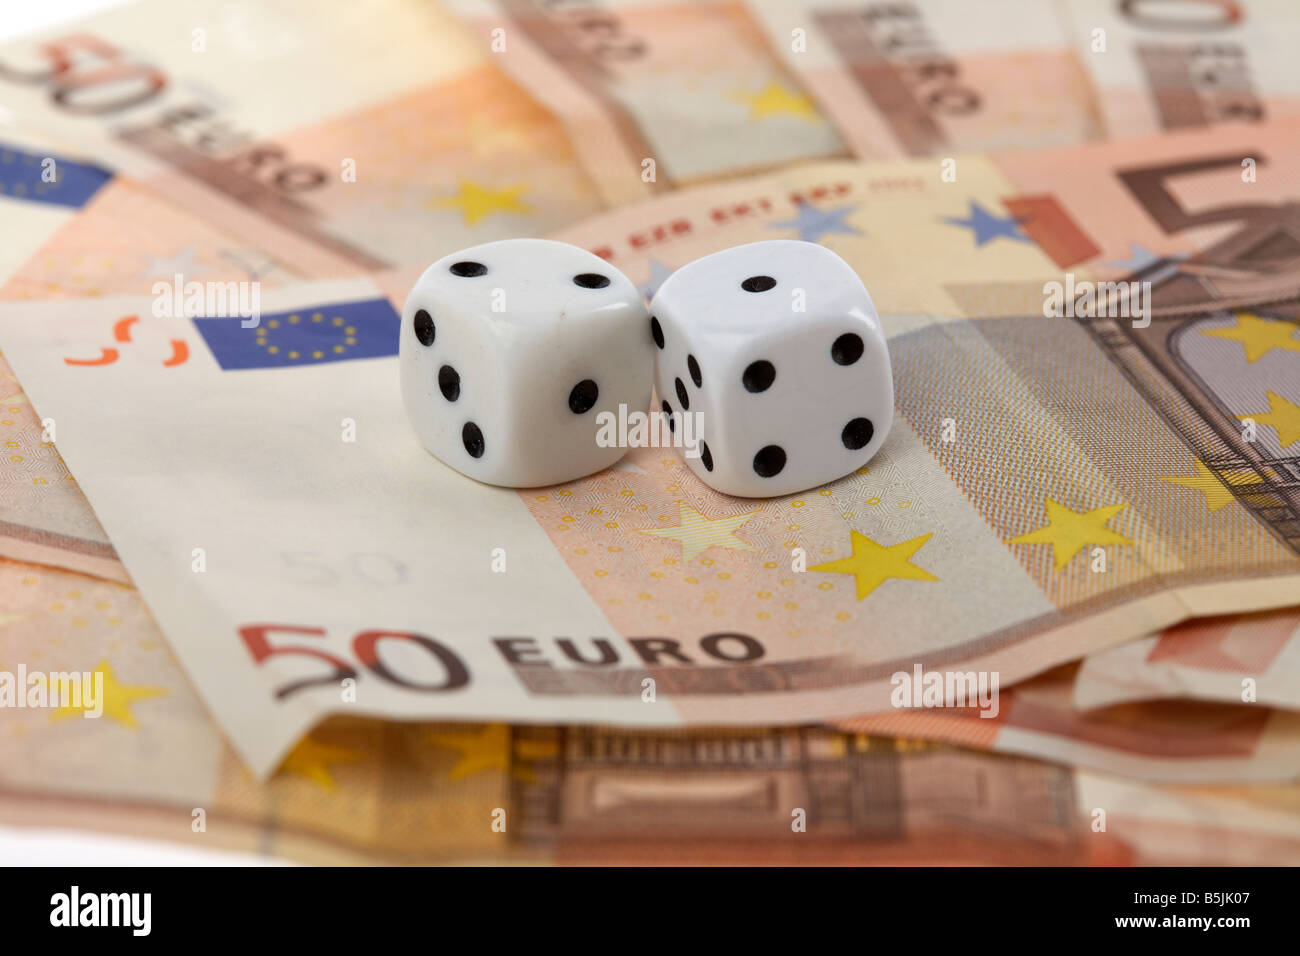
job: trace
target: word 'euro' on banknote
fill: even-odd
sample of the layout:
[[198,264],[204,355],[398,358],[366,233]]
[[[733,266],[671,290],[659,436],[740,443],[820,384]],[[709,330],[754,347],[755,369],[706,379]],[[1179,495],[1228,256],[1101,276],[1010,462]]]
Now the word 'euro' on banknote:
[[969,151],[1071,145],[1101,137],[1087,73],[1070,50],[1069,33],[1054,4],[1025,4],[1015,0],[989,0],[976,4],[952,0],[906,0],[902,2],[855,2],[851,0],[746,0],[766,30],[772,47],[815,97],[859,159],[923,156],[951,157]]
[[607,204],[618,205],[648,198],[671,187],[808,160],[846,155],[840,136],[796,79],[771,53],[761,31],[743,4],[713,0],[689,4],[653,0],[572,6],[525,0],[453,0],[449,3],[488,46],[496,63],[538,97],[565,123],[583,164]]
[[[0,673],[28,660],[32,670],[94,674],[103,688],[100,719],[86,721],[84,709],[7,709],[3,726],[8,758],[0,766],[0,822],[121,832],[228,847],[315,863],[489,861],[568,863],[678,858],[710,862],[1130,862],[1135,852],[1124,835],[1099,837],[1089,832],[1072,770],[1026,759],[839,733],[822,728],[678,731],[393,722],[344,716],[330,718],[294,746],[267,780],[254,780],[209,717],[136,590],[74,573],[0,560]],[[195,827],[195,808],[202,808],[202,827]]]
[[[1300,842],[1300,815],[1293,789],[1273,786],[1164,787],[1025,758],[952,749],[917,739],[884,738],[816,728],[680,731],[391,722],[345,716],[331,717],[295,745],[268,780],[253,780],[208,715],[135,589],[75,573],[0,560],[1,671],[18,659],[49,672],[93,673],[103,686],[102,714],[92,722],[77,708],[5,710],[7,760],[0,764],[0,822],[187,840],[312,863],[482,861],[575,863],[626,860],[692,859],[701,862],[1193,863],[1294,862]],[[1108,808],[1105,831],[1095,829],[1096,807]]]
[[280,0],[248,6],[212,0],[188,4],[144,0],[98,13],[85,21],[0,45],[0,94],[22,123],[83,149],[220,229],[256,241],[298,274],[324,277],[432,260],[459,247],[525,232],[543,233],[602,208],[558,121],[494,67],[452,16],[434,4],[389,0],[320,13],[309,0]]
[[[1244,156],[1268,172],[1294,163],[1294,127],[1273,126],[1051,152],[1043,165],[1010,156],[966,157],[956,184],[936,179],[931,162],[821,165],[675,195],[590,221],[571,235],[643,280],[715,247],[784,236],[824,242],[850,261],[877,294],[898,378],[898,424],[877,461],[848,478],[802,495],[742,504],[701,487],[669,448],[634,448],[617,468],[556,488],[515,493],[468,484],[424,455],[404,428],[392,357],[360,358],[361,315],[394,313],[392,276],[270,289],[261,310],[284,326],[171,309],[161,316],[146,297],[4,307],[0,341],[39,413],[58,423],[61,449],[207,704],[255,770],[266,772],[321,715],[346,707],[406,719],[452,717],[674,725],[825,719],[888,707],[891,675],[916,665],[997,671],[1005,684],[1195,614],[1271,607],[1292,600],[1297,580],[1294,394],[1296,272],[1289,176],[1239,180]],[[1116,315],[1105,301],[1072,299],[1073,316],[1044,310],[1046,280],[1068,286],[1075,267],[1082,282],[1115,277],[1151,285],[1143,314]],[[235,702],[226,687],[257,688]]]
[[[635,448],[619,467],[557,488],[512,492],[469,483],[424,454],[404,426],[391,357],[350,360],[332,351],[371,318],[381,339],[396,314],[373,281],[352,280],[270,290],[262,312],[283,325],[247,327],[236,317],[151,316],[149,300],[114,299],[59,303],[59,322],[42,320],[52,306],[12,305],[0,312],[0,341],[37,407],[60,422],[59,445],[206,702],[254,769],[265,772],[320,715],[354,704],[389,717],[557,718],[657,724],[770,722],[779,714],[806,719],[888,706],[890,675],[919,661],[1001,671],[1005,683],[1208,607],[1264,607],[1293,593],[1298,559],[1283,535],[1245,501],[1211,513],[1161,474],[1194,473],[1194,451],[1079,325],[1041,317],[931,322],[891,330],[901,415],[908,423],[861,473],[804,495],[741,504],[700,486],[668,449]],[[952,389],[983,377],[978,393],[1017,396],[1016,402],[970,409]],[[940,436],[942,407],[963,409],[965,438],[949,449]],[[1000,441],[1004,434],[1035,435],[1028,470],[1023,445]],[[232,684],[259,689],[256,706],[223,691]],[[1120,426],[1136,438],[1118,454],[1108,435]]]

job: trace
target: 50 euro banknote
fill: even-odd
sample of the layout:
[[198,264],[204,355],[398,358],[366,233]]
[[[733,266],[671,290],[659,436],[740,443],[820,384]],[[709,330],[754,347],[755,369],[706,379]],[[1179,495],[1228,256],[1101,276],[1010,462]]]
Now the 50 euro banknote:
[[1126,860],[1131,852],[1123,838],[1093,839],[1076,804],[1071,770],[1030,760],[876,739],[866,742],[822,727],[668,730],[551,726],[523,727],[383,721],[339,714],[300,739],[265,781],[252,777],[210,718],[135,588],[66,571],[0,559],[0,687],[21,673],[93,675],[98,694],[56,708],[12,705],[0,709],[0,822],[167,838],[196,848],[229,847],[316,863],[490,861],[577,863],[687,858],[704,862],[1069,862]]
[[[1296,403],[1295,275],[1284,250],[1259,242],[1289,221],[1285,180],[1255,182],[1249,205],[1230,198],[1239,164],[1203,161],[1234,149],[1223,137],[1188,136],[1050,154],[1046,163],[1006,155],[963,159],[959,184],[942,181],[931,162],[821,165],[669,197],[603,217],[564,234],[652,284],[657,272],[719,248],[764,237],[821,240],[859,269],[880,306],[894,364],[898,418],[880,455],[856,474],[796,496],[754,501],[720,496],[692,478],[674,448],[635,447],[617,468],[553,488],[513,491],[476,485],[426,455],[408,428],[397,393],[396,340],[409,274],[290,286],[264,292],[258,328],[221,316],[159,315],[147,297],[11,305],[0,309],[0,344],[39,413],[57,422],[59,447],[208,707],[252,768],[266,772],[320,717],[337,710],[396,717],[656,725],[751,724],[825,719],[890,708],[893,675],[916,667],[997,672],[1005,686],[1063,662],[1195,615],[1289,604],[1300,580],[1287,475],[1299,447],[1285,410]],[[1043,284],[1068,268],[1080,276],[1149,276],[1150,319],[1044,314]],[[1294,128],[1235,146],[1287,162]],[[1161,252],[1136,265],[1107,265],[1137,244]]]
[[[1170,788],[1034,759],[815,727],[672,730],[393,722],[336,714],[299,741],[267,780],[253,779],[208,715],[137,591],[127,586],[61,570],[0,560],[0,669],[94,675],[101,692],[95,707],[5,707],[0,714],[0,821],[29,827],[118,833],[169,840],[195,848],[225,847],[312,863],[498,861],[560,864],[637,861],[883,863],[1287,863],[1300,853],[1296,786]],[[1104,832],[1093,826],[1099,809],[1107,814]]]
[[1091,0],[1061,0],[1060,7],[1071,35],[1071,49],[1090,78],[1107,135],[1126,138],[1158,131],[1250,124],[1300,116],[1300,78],[1294,68],[1293,53],[1300,40],[1300,11],[1288,0],[1238,0],[1204,3],[1193,0],[1174,0],[1168,3],[1096,3]]
[[[1076,701],[1083,686],[1084,666],[1075,662],[1000,691],[988,700],[955,707],[906,706],[832,722],[842,731],[948,743],[986,751],[1019,754],[1130,779],[1186,784],[1288,783],[1300,780],[1300,715],[1262,703],[1249,708],[1221,702],[1174,700],[1126,700],[1117,697],[1097,702],[1092,710],[1081,710]],[[1146,644],[1145,638],[1088,657],[1124,659],[1125,648]],[[1181,626],[1195,627],[1197,620]]]
[[[100,164],[79,161],[73,148],[13,124],[0,126],[0,215],[8,228],[0,244],[0,299],[11,301],[103,296],[109,294],[152,294],[156,286],[196,280],[237,288],[239,283],[271,286],[297,276],[276,254],[182,209],[133,180]],[[0,473],[0,555],[61,566],[122,581],[130,580],[108,539],[58,453],[52,437],[4,359],[0,355],[0,434],[5,442]]]
[[745,0],[783,62],[809,90],[856,156],[867,159],[933,155],[951,157],[967,151],[1071,145],[1102,137],[1102,129],[1088,75],[1071,49],[1071,36],[1059,8],[1051,3],[1024,4],[1015,0],[990,0],[976,4],[953,0],[913,0],[869,2],[846,0]]
[[461,15],[492,53],[490,58],[542,101],[563,122],[589,176],[611,207],[641,200],[676,186],[777,167],[792,162],[848,155],[840,135],[795,76],[770,50],[761,29],[743,4],[726,0],[685,3],[661,0],[608,0],[567,4],[523,0],[450,0],[448,6]]
[[1087,656],[1081,663],[1073,687],[1073,701],[1076,707],[1087,709],[1144,701],[1193,700],[1236,704],[1243,713],[1269,707],[1300,710],[1300,613],[1292,608],[1246,615],[1224,615],[1185,622],[1160,633]]
[[96,13],[87,19],[0,44],[0,100],[26,126],[59,142],[78,144],[78,160],[116,170],[217,228],[275,250],[276,258],[299,274],[326,277],[430,261],[457,248],[522,232],[542,233],[591,214],[605,205],[580,165],[561,124],[501,72],[456,19],[437,4],[395,0],[321,10],[307,0],[282,0],[253,4],[230,0],[143,0]]

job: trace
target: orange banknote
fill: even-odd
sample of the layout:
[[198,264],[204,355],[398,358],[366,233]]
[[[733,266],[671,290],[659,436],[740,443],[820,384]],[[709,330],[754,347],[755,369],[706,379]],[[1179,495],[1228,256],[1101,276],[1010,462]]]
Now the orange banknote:
[[1300,82],[1292,57],[1300,38],[1300,10],[1289,0],[1233,0],[1224,3],[1176,2],[1157,4],[1129,3],[1100,4],[1089,0],[1063,0],[1061,7],[1072,35],[1071,47],[1090,78],[1108,136],[1127,137],[1159,132],[1300,118]]
[[1231,615],[1194,619],[1157,634],[1085,657],[1079,669],[1073,690],[1075,706],[1085,709],[1138,701],[1184,698],[1300,710],[1300,613],[1295,608],[1247,615]]
[[[412,719],[444,717],[696,725],[830,719],[889,707],[895,674],[924,670],[996,675],[1003,686],[1191,616],[1292,603],[1300,576],[1286,475],[1300,446],[1286,410],[1296,406],[1295,274],[1285,247],[1261,242],[1291,215],[1285,176],[1246,182],[1223,134],[1063,150],[1045,167],[1010,156],[968,157],[948,183],[932,163],[812,166],[737,184],[688,191],[605,216],[562,234],[621,265],[639,282],[710,250],[768,236],[823,241],[860,270],[880,307],[895,369],[898,418],[881,455],[857,474],[802,494],[760,501],[728,499],[694,480],[671,447],[634,447],[617,468],[553,488],[515,492],[474,485],[425,456],[411,438],[393,388],[396,315],[404,284],[390,276],[267,290],[260,327],[178,315],[128,322],[153,308],[148,299],[87,300],[52,305],[8,305],[0,318],[0,341],[37,411],[60,422],[58,446],[220,725],[254,768],[264,772],[320,717],[339,708],[338,680],[361,680],[368,712]],[[1274,125],[1236,146],[1265,168],[1289,163],[1297,130]],[[1063,315],[1050,290],[1112,281],[1140,287],[1139,303],[1075,299]],[[229,698],[224,687],[260,687],[257,697]],[[357,508],[356,488],[383,489]],[[366,453],[350,454],[347,421]],[[136,479],[143,464],[169,482]],[[174,389],[192,401],[159,403]],[[222,507],[194,509],[194,495]],[[121,328],[131,343],[108,345]]]
[[678,186],[810,160],[848,155],[841,137],[797,79],[772,53],[758,24],[738,0],[710,0],[688,3],[659,0],[626,0],[570,5],[528,0],[448,0],[479,36],[496,64],[542,100],[564,124],[586,171],[611,207],[642,200]]
[[1025,4],[1019,0],[884,0],[875,3],[852,0],[745,0],[787,66],[799,77],[860,159],[924,156],[950,157],[973,151],[1070,145],[1102,137],[1102,127],[1086,71],[1073,53],[1069,29],[1054,3]]
[[268,780],[257,783],[222,739],[137,593],[128,587],[74,573],[0,560],[0,681],[31,675],[88,674],[98,678],[98,696],[75,707],[7,706],[0,715],[0,823],[77,831],[93,830],[320,864],[474,862],[589,864],[693,860],[700,863],[1066,864],[1285,863],[1300,860],[1300,810],[1292,787],[1164,787],[1021,757],[959,750],[944,744],[840,732],[824,728],[674,731],[383,722],[351,716],[332,717],[297,744]]
[[77,147],[221,229],[256,242],[303,275],[328,276],[429,261],[460,247],[522,233],[541,234],[603,207],[558,122],[476,50],[462,25],[435,4],[389,0],[319,14],[309,0],[282,0],[252,5],[215,0],[183,4],[146,0],[97,13],[87,20],[0,45],[0,94],[21,123]]
[[[1124,703],[1088,711],[1079,710],[1074,700],[1076,676],[1081,666],[1072,663],[1009,689],[1002,689],[993,708],[976,706],[931,709],[903,708],[836,721],[836,728],[852,732],[940,741],[986,750],[1022,754],[1126,777],[1173,783],[1288,782],[1300,779],[1300,716],[1264,705],[1246,707],[1217,703],[1166,700]],[[1097,655],[1117,654],[1130,644]]]

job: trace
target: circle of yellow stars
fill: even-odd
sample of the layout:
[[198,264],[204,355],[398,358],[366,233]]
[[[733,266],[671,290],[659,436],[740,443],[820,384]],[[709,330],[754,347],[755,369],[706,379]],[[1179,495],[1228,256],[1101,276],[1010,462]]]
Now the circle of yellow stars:
[[[304,324],[303,316],[296,312],[287,316],[282,324],[280,319],[270,319],[263,323],[259,324],[255,332],[255,344],[265,349],[269,355],[277,355],[281,353],[281,346],[270,343],[271,333],[285,325],[294,326]],[[356,328],[347,324],[342,317],[334,316],[329,321],[329,325],[340,332],[343,337],[342,343],[333,345],[330,349],[330,354],[335,355],[343,354],[347,348],[357,344]],[[285,352],[285,357],[292,361],[303,359],[305,353],[310,360],[319,361],[328,357],[324,348],[307,351],[302,349],[290,349]],[[310,323],[316,325],[325,325],[326,317],[322,312],[314,312],[307,318]]]

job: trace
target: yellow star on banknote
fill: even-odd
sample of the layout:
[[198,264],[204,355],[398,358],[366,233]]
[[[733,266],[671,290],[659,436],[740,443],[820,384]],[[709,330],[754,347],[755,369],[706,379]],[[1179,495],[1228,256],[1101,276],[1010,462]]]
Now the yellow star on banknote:
[[1107,526],[1107,522],[1127,507],[1128,503],[1099,507],[1086,512],[1076,512],[1047,497],[1043,503],[1049,524],[1009,540],[1010,544],[1050,544],[1054,550],[1056,570],[1064,568],[1075,555],[1087,545],[1131,545],[1132,541]]
[[330,771],[331,764],[356,762],[362,759],[363,754],[354,750],[318,742],[310,735],[301,740],[286,757],[279,768],[281,772],[293,774],[307,778],[325,790],[330,791],[336,789],[337,785]]
[[812,100],[803,93],[792,91],[776,82],[771,82],[759,92],[742,90],[732,93],[732,99],[750,105],[750,119],[756,120],[775,115],[793,115],[816,119],[818,114]]
[[433,205],[438,208],[460,208],[467,225],[473,225],[488,215],[499,212],[531,213],[533,208],[519,198],[529,187],[521,185],[495,189],[483,186],[471,180],[463,179],[459,184],[457,195],[434,200]]
[[[1235,497],[1229,487],[1207,466],[1198,459],[1195,463],[1196,472],[1195,476],[1158,476],[1161,480],[1193,489],[1202,493],[1208,510],[1213,513],[1232,503]],[[1239,472],[1225,475],[1228,484],[1236,484],[1251,477],[1253,472]]]
[[[105,659],[96,666],[94,673],[103,675],[102,700],[102,714],[131,729],[135,729],[137,725],[131,706],[136,701],[167,695],[167,688],[141,685],[126,685],[119,682],[109,662]],[[94,708],[86,705],[94,703],[83,699],[80,707],[65,703],[53,716],[56,720],[74,716]]]
[[1276,430],[1279,442],[1284,449],[1300,440],[1300,406],[1271,391],[1265,391],[1270,406],[1268,412],[1247,414],[1236,416],[1242,420],[1252,420],[1258,425],[1271,426]]
[[[459,755],[458,761],[448,773],[448,778],[454,780],[491,770],[506,772],[513,771],[514,777],[531,782],[535,775],[525,766],[511,766],[512,754],[510,728],[504,724],[488,724],[478,733],[429,734],[427,738],[433,745],[456,751]],[[529,740],[525,738],[516,743],[515,751],[525,759],[540,759],[554,756],[558,750],[555,742]]]
[[889,546],[882,545],[855,530],[851,530],[851,556],[813,566],[807,570],[828,573],[853,574],[856,579],[857,600],[862,600],[888,579],[893,578],[926,581],[940,581],[937,576],[911,562],[912,556],[932,537],[930,533]]
[[1300,339],[1293,337],[1298,328],[1294,323],[1278,320],[1269,320],[1247,312],[1238,312],[1236,326],[1215,329],[1201,330],[1204,335],[1242,343],[1247,363],[1253,363],[1274,349],[1279,349],[1300,352]]
[[682,549],[681,560],[689,561],[711,547],[720,547],[751,552],[756,548],[735,536],[734,531],[740,528],[757,512],[753,511],[741,514],[719,518],[708,518],[688,503],[678,501],[680,525],[675,527],[640,529],[642,533],[678,541]]

